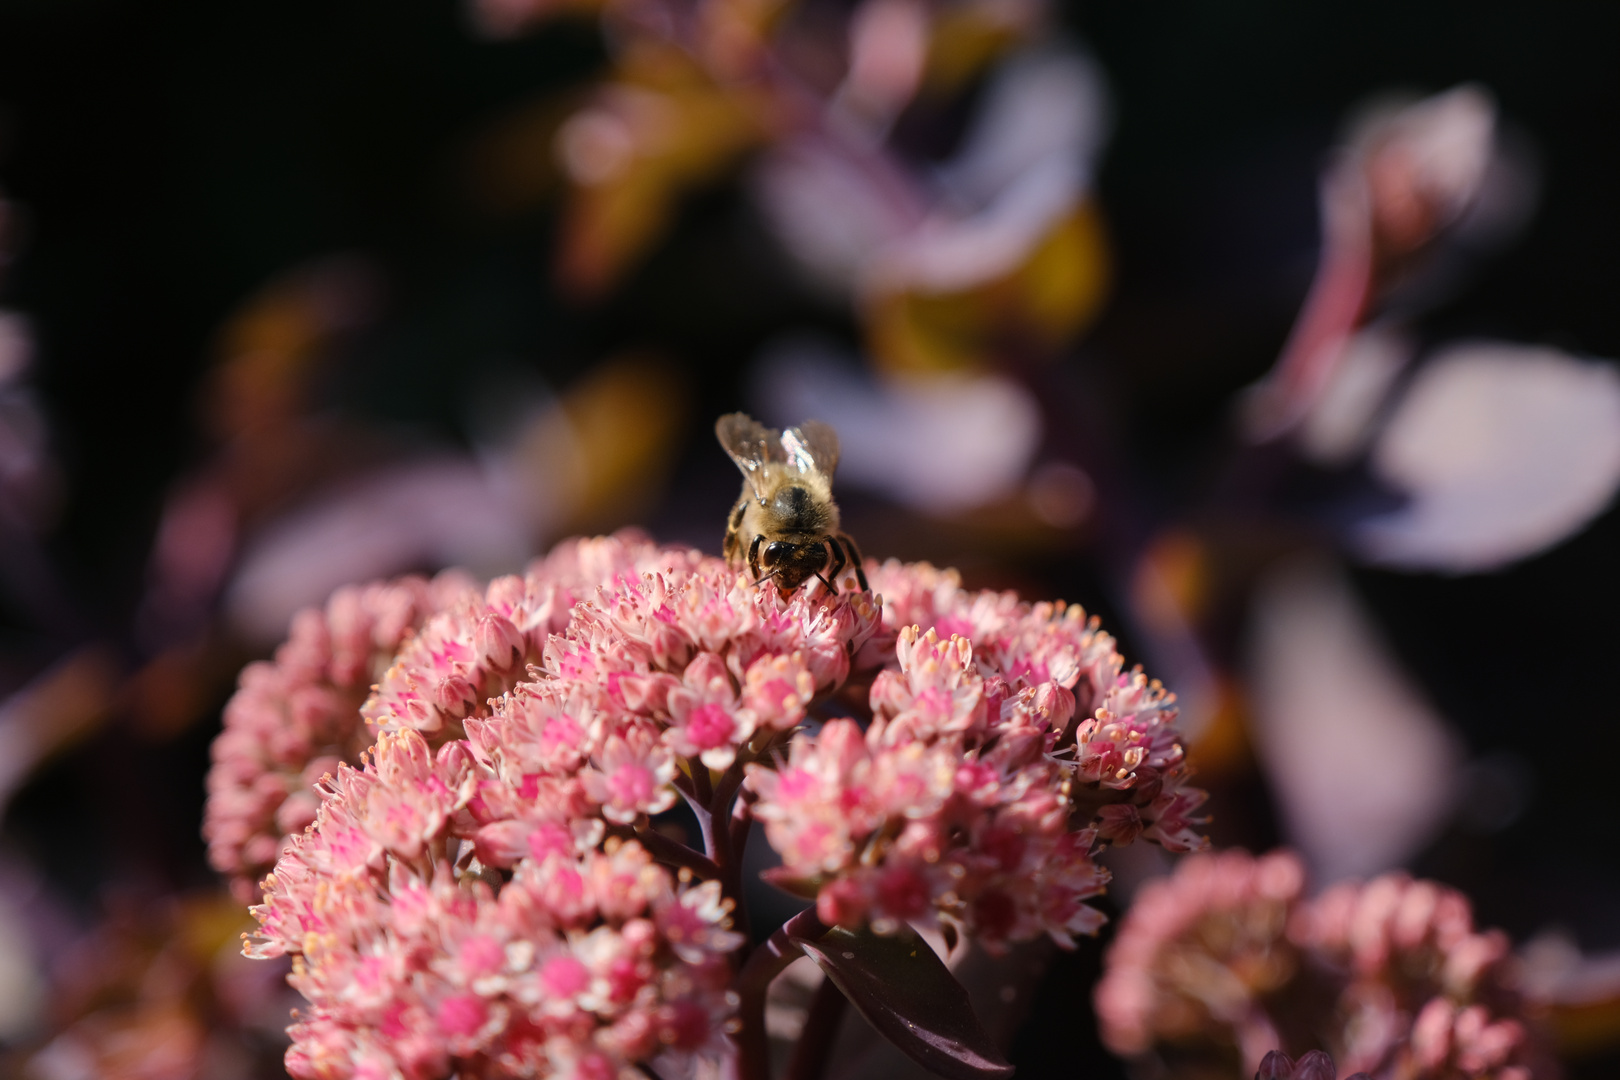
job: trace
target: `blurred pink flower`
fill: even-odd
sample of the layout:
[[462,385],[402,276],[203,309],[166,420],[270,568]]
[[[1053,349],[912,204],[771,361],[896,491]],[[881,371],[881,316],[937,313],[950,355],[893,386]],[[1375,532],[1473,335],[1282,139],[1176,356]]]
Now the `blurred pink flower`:
[[1521,1000],[1506,938],[1498,931],[1476,932],[1467,899],[1454,890],[1396,873],[1334,887],[1314,900],[1305,899],[1303,866],[1286,851],[1259,858],[1233,851],[1188,858],[1172,876],[1144,887],[1120,928],[1095,995],[1104,1042],[1121,1056],[1158,1059],[1170,1075],[1299,1076],[1305,1057],[1282,1072],[1271,1052],[1280,1046],[1298,1051],[1325,1042],[1327,1051],[1307,1075],[1332,1078],[1334,1061],[1378,1080],[1530,1079],[1557,1075]]

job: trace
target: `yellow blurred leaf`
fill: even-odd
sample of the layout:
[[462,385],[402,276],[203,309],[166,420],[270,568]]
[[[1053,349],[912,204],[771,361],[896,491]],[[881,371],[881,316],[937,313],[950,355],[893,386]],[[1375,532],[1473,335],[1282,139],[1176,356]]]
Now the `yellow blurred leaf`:
[[364,318],[376,286],[369,266],[353,257],[337,256],[306,266],[273,280],[232,314],[219,333],[215,350],[219,358],[204,405],[206,421],[220,439],[261,432],[292,420],[304,407],[308,383],[336,334]]
[[636,505],[658,489],[673,464],[674,448],[687,416],[687,393],[683,382],[667,363],[645,356],[629,355],[608,361],[570,387],[556,406],[539,416],[522,437],[514,455],[515,464],[531,485],[556,492],[568,518],[564,533],[620,525]]
[[1620,1045],[1620,994],[1606,999],[1577,1002],[1557,1003],[1547,1010],[1547,1021],[1562,1052],[1575,1058],[1610,1051]]
[[870,351],[883,367],[895,371],[944,371],[989,367],[1004,353],[1025,357],[1050,353],[1070,340],[1094,318],[1106,296],[1110,268],[1107,245],[1100,218],[1093,204],[1087,201],[1057,220],[1013,271],[960,291],[933,293],[910,289],[882,294],[869,301],[865,314]]
[[119,686],[120,666],[110,650],[102,646],[87,646],[63,660],[0,703],[0,805],[43,762],[95,729],[108,715]]
[[765,56],[768,35],[790,6],[789,0],[703,0],[698,9],[699,45],[704,61],[709,70],[722,80],[731,81],[756,73]]
[[223,948],[235,954],[242,933],[255,927],[255,923],[240,904],[227,893],[221,892],[188,895],[177,902],[174,916],[176,939],[188,957],[200,966],[207,966]]
[[1001,12],[988,3],[965,3],[945,7],[936,14],[924,76],[924,89],[932,94],[947,94],[957,91],[1022,39],[1029,30],[1027,21],[1006,17],[1005,8],[1016,5],[1003,5]]
[[690,58],[672,47],[642,42],[626,51],[614,81],[601,89],[592,103],[569,118],[557,133],[555,149],[573,186],[564,218],[558,270],[563,286],[588,298],[609,287],[663,233],[684,194],[719,177],[763,135],[767,106],[756,90],[745,84],[718,85]]
[[1016,275],[1007,300],[1008,307],[1023,315],[1044,341],[1056,346],[1070,339],[1093,320],[1106,296],[1110,267],[1102,220],[1093,203],[1087,201],[1061,220]]

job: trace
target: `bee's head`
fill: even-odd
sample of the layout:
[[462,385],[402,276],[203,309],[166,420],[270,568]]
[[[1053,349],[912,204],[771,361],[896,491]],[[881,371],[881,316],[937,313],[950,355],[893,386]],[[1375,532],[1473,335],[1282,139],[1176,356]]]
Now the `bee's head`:
[[779,539],[766,545],[758,557],[762,571],[774,578],[782,589],[791,591],[813,574],[817,574],[826,567],[828,560],[827,546],[825,542],[813,543],[798,543]]

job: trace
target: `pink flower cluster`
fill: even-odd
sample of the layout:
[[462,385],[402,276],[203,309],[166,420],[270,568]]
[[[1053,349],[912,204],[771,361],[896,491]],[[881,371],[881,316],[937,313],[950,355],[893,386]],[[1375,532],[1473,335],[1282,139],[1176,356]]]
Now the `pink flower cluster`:
[[1094,825],[1101,840],[1123,845],[1142,837],[1175,852],[1198,850],[1207,843],[1197,829],[1205,819],[1193,816],[1207,796],[1186,784],[1191,775],[1171,693],[1137,669],[1127,671],[1114,639],[1079,607],[1055,603],[1021,603],[1013,592],[964,591],[956,571],[890,560],[871,574],[872,587],[884,597],[884,625],[897,630],[910,625],[933,629],[941,639],[955,634],[972,642],[976,669],[990,689],[1004,688],[1012,697],[1031,688],[1057,709],[1045,723],[1050,749],[1072,765],[1069,795],[1077,817]]
[[1103,891],[1107,874],[1090,859],[1097,835],[1091,828],[1070,831],[1069,767],[1048,752],[1073,710],[1073,697],[1053,682],[1015,688],[997,675],[988,680],[974,669],[971,642],[955,636],[942,643],[933,629],[920,636],[912,625],[898,635],[899,668],[881,671],[871,690],[875,717],[865,733],[851,720],[830,720],[817,735],[797,735],[781,767],[749,766],[749,786],[760,796],[754,811],[784,862],[771,879],[818,901],[818,916],[828,924],[858,925],[869,920],[880,932],[945,916],[991,947],[1048,933],[1065,944],[1100,927],[1102,915],[1082,901]]
[[1263,1055],[1279,1045],[1279,1034],[1256,1002],[1285,986],[1299,974],[1300,957],[1286,935],[1287,923],[1304,895],[1305,875],[1299,860],[1289,853],[1274,853],[1257,859],[1241,851],[1226,851],[1183,859],[1172,876],[1143,886],[1120,924],[1094,997],[1103,1040],[1115,1053],[1131,1057],[1145,1055],[1159,1043],[1178,1045],[1208,1039],[1241,1049],[1246,1071],[1256,1069]]
[[1476,932],[1466,897],[1442,886],[1394,872],[1368,882],[1339,884],[1312,901],[1304,897],[1305,874],[1294,855],[1278,852],[1259,858],[1235,851],[1185,859],[1172,876],[1145,886],[1122,922],[1095,995],[1104,1040],[1117,1054],[1156,1058],[1168,1075],[1250,1074],[1273,1048],[1305,1049],[1321,1041],[1345,1069],[1369,1074],[1375,1080],[1527,1080],[1554,1075],[1545,1049],[1524,1017],[1505,937],[1499,931]]
[[451,570],[430,581],[414,576],[339,589],[322,609],[307,609],[295,616],[289,637],[270,662],[248,665],[224,713],[224,730],[214,743],[203,831],[213,867],[230,878],[233,893],[246,903],[258,896],[257,884],[290,840],[312,822],[319,802],[315,784],[341,764],[355,764],[381,728],[413,727],[440,739],[454,733],[467,714],[488,714],[487,701],[523,672],[524,663],[539,660],[548,637],[566,626],[574,605],[601,585],[666,562],[673,557],[632,531],[610,538],[568,540],[521,577],[499,578],[483,591],[469,576]]
[[865,593],[813,600],[803,591],[789,600],[748,585],[716,560],[621,537],[572,544],[528,572],[459,598],[408,639],[361,711],[381,735],[362,768],[343,766],[323,785],[315,823],[292,843],[265,884],[256,956],[295,955],[294,983],[313,1005],[292,1031],[291,1072],[308,1077],[539,1075],[618,1076],[628,1063],[713,1052],[730,1009],[728,955],[739,944],[719,882],[679,882],[636,841],[613,836],[672,806],[683,758],[722,766],[800,722],[812,698],[841,684],[862,644],[879,629],[878,608]]
[[638,842],[610,840],[599,848],[589,840],[537,830],[508,875],[479,865],[478,844],[456,836],[477,831],[470,819],[480,791],[491,786],[464,742],[450,742],[433,756],[420,734],[383,734],[362,771],[345,767],[328,784],[317,824],[289,850],[265,884],[266,902],[253,910],[262,925],[250,956],[296,955],[291,983],[314,1005],[293,1027],[287,1066],[294,1077],[372,1079],[554,1075],[607,1080],[622,1076],[628,1063],[717,1054],[725,1019],[733,1008],[726,957],[738,944],[718,882],[690,885],[656,864]]
[[[1203,845],[1189,816],[1203,795],[1182,785],[1188,773],[1168,694],[1136,672],[1126,674],[1114,643],[1076,606],[1020,603],[1012,593],[966,592],[953,572],[890,561],[872,573],[873,588],[885,595],[884,623],[897,631],[894,662],[876,675],[870,694],[872,721],[864,732],[851,720],[832,720],[818,733],[795,736],[785,764],[749,766],[749,788],[760,797],[754,811],[784,862],[770,877],[790,890],[817,899],[819,917],[830,925],[871,923],[879,930],[946,919],[992,949],[1045,934],[1068,947],[1076,935],[1094,933],[1104,917],[1082,901],[1103,891],[1108,875],[1092,861],[1098,844],[1145,837],[1176,851]],[[1075,722],[1080,697],[1089,715]]]
[[[894,563],[874,569],[875,584],[900,599],[888,607],[871,593],[758,587],[719,560],[625,536],[569,543],[528,571],[455,596],[403,641],[359,713],[378,737],[371,752],[317,784],[319,811],[265,880],[254,956],[294,955],[294,984],[313,1006],[294,1028],[288,1067],[300,1078],[554,1075],[615,1078],[637,1063],[664,1062],[675,1074],[716,1049],[738,1003],[726,990],[742,938],[729,928],[748,816],[754,814],[784,859],[775,880],[817,900],[825,921],[887,929],[942,920],[995,946],[1047,933],[1065,944],[1103,920],[1086,903],[1107,881],[1092,859],[1099,845],[1145,837],[1179,850],[1201,843],[1186,815],[1196,804],[1166,694],[1123,666],[1111,640],[1077,609],[961,590],[954,574]],[[701,853],[659,832],[650,820],[686,797],[710,841]],[[840,715],[810,735],[803,726],[840,700],[865,715],[861,695],[871,703],[867,729]]]
[[489,702],[529,677],[528,665],[541,662],[550,639],[568,626],[578,602],[594,597],[599,589],[637,591],[644,573],[689,572],[698,553],[660,547],[636,533],[628,532],[611,537],[568,541],[531,566],[525,575],[496,578],[482,594],[468,593],[431,619],[402,647],[359,712],[376,730],[415,730],[434,741],[459,737],[467,717],[489,716]]
[[224,730],[214,743],[203,832],[213,867],[230,878],[233,893],[245,903],[257,896],[256,881],[273,865],[288,838],[313,822],[319,801],[313,785],[342,762],[353,763],[372,739],[356,712],[370,685],[392,659],[401,642],[430,615],[476,587],[466,576],[448,572],[431,581],[415,576],[339,589],[322,609],[305,609],[294,618],[289,637],[271,661],[251,664],[241,673],[239,689],[224,709]]
[[[1500,930],[1475,931],[1468,898],[1435,882],[1413,880],[1403,874],[1387,874],[1364,885],[1342,884],[1329,889],[1298,913],[1289,934],[1303,948],[1349,976],[1350,983],[1339,1004],[1346,1032],[1345,1055],[1359,1067],[1403,1077],[1489,1077],[1495,1080],[1528,1080],[1552,1075],[1525,1022],[1508,939]],[[1404,1019],[1411,1018],[1409,1035],[1401,1030]]]

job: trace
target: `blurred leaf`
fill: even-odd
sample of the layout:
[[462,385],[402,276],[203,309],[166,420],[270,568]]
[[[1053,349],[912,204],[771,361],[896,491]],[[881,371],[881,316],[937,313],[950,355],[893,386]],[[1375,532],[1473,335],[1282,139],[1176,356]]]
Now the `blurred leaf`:
[[[760,366],[761,405],[772,422],[791,422],[802,416],[816,416],[843,432],[839,482],[879,491],[903,504],[937,517],[960,514],[1003,501],[1018,500],[1043,436],[1039,401],[1023,386],[997,374],[927,373],[875,379],[855,365],[859,362],[813,340],[788,340],[773,347]],[[1031,525],[1028,511],[1021,516],[1020,527]]]
[[679,199],[690,190],[717,178],[762,136],[762,106],[752,91],[741,85],[718,86],[692,60],[675,49],[640,42],[625,53],[615,80],[602,88],[594,102],[564,123],[556,138],[556,152],[574,186],[565,221],[557,271],[564,286],[580,296],[600,296],[660,236],[674,214]]
[[1077,333],[1095,316],[1105,296],[1109,273],[1108,254],[1100,214],[1089,200],[1059,222],[1013,279],[1010,318],[1025,318],[1046,342],[1058,346]]
[[869,349],[884,368],[898,371],[972,370],[993,364],[1003,352],[1047,354],[1066,343],[1095,317],[1105,297],[1110,274],[1109,255],[1100,217],[1089,200],[1056,218],[1030,245],[1023,257],[1008,271],[962,289],[933,291],[920,284],[876,296],[868,308]]
[[1575,1058],[1611,1051],[1620,1044],[1620,952],[1584,953],[1574,939],[1559,930],[1543,931],[1524,946],[1519,955],[1522,986],[1556,1040],[1562,1054]]
[[1371,462],[1378,477],[1410,500],[1400,510],[1359,522],[1350,538],[1359,555],[1375,563],[1409,569],[1472,573],[1494,570],[1555,545],[1583,528],[1609,505],[1620,483],[1620,374],[1612,363],[1579,359],[1550,348],[1484,341],[1450,344],[1416,373],[1372,447]]
[[919,935],[880,936],[866,929],[857,933],[837,927],[818,941],[793,939],[819,965],[876,1030],[915,1061],[943,1077],[976,1080],[1010,1077],[1013,1072],[974,1013],[966,991]]
[[931,92],[942,95],[957,91],[1017,44],[1029,30],[1028,14],[1033,8],[1018,11],[1018,5],[999,5],[979,3],[963,3],[944,7],[935,17],[925,72],[925,85]]
[[674,461],[675,443],[683,431],[689,405],[687,386],[676,370],[657,356],[629,354],[607,360],[575,383],[555,406],[538,415],[520,435],[511,455],[515,473],[529,497],[555,506],[564,517],[558,533],[616,527],[631,519],[662,486]]
[[107,646],[89,645],[73,653],[0,702],[0,810],[14,791],[41,763],[94,730],[106,719],[118,690],[121,674],[116,656]]
[[220,329],[217,344],[219,363],[211,374],[203,415],[214,436],[222,441],[245,436],[278,436],[309,407],[310,385],[329,358],[338,337],[370,320],[381,288],[377,269],[360,257],[339,255],[306,264],[277,277],[235,311]]
[[696,5],[697,51],[707,69],[723,82],[731,83],[757,76],[762,65],[775,62],[769,58],[769,37],[793,4],[790,0],[704,0]]
[[1254,745],[1270,779],[1289,841],[1303,850],[1322,881],[1368,876],[1399,866],[1430,842],[1453,809],[1462,747],[1455,733],[1401,667],[1336,563],[1308,555],[1270,570],[1252,598],[1249,695],[1254,709]]

